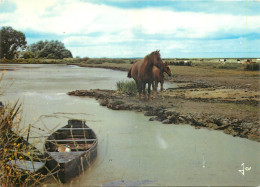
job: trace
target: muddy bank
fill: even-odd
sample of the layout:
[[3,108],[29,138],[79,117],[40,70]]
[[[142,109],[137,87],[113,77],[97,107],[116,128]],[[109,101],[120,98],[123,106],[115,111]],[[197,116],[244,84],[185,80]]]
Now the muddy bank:
[[[193,126],[197,129],[201,128],[205,128],[224,131],[224,133],[260,142],[260,133],[259,110],[258,112],[259,104],[259,94],[255,93],[242,92],[246,95],[242,94],[241,99],[233,98],[229,98],[231,94],[237,95],[237,92],[228,92],[227,97],[225,97],[226,90],[217,90],[214,88],[210,88],[206,86],[196,86],[196,89],[191,89],[191,85],[187,85],[181,88],[168,90],[164,92],[163,97],[159,94],[154,96],[153,101],[149,102],[144,99],[140,102],[137,96],[131,96],[112,90],[102,90],[98,89],[92,90],[78,90],[67,93],[68,95],[85,97],[84,96],[96,98],[100,104],[114,110],[129,110],[142,112],[147,116],[151,116],[150,121],[156,120],[160,121],[164,124],[189,124]],[[212,90],[212,93],[225,92],[213,98],[210,96]],[[207,97],[199,97],[202,91],[202,95]],[[233,100],[240,101],[241,102],[234,102]]]

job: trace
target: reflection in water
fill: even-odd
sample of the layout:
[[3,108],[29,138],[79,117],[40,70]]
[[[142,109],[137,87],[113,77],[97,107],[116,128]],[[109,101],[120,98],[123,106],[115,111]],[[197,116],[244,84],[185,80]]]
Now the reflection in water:
[[[13,86],[7,90],[6,95],[0,100],[13,101],[19,98],[23,101],[23,124],[25,129],[30,123],[41,129],[33,129],[33,137],[40,135],[48,135],[50,131],[67,123],[68,118],[86,119],[87,123],[96,133],[99,139],[98,156],[92,167],[85,171],[83,175],[77,177],[72,181],[72,185],[95,186],[125,185],[123,186],[156,185],[242,185],[251,186],[259,185],[260,167],[260,147],[259,143],[240,138],[235,138],[218,131],[212,131],[204,129],[196,130],[192,126],[182,125],[164,125],[158,122],[149,122],[147,117],[140,113],[125,111],[115,111],[99,106],[95,99],[67,96],[66,92],[78,89],[92,89],[96,88],[107,89],[115,89],[116,81],[127,80],[125,72],[102,69],[81,68],[76,66],[54,65],[0,65],[2,70],[7,67],[15,71],[6,71],[5,80],[15,80]],[[246,167],[251,167],[250,171],[245,172],[244,177],[239,171],[243,162]],[[38,147],[42,147],[43,138],[30,138],[34,142],[39,141]]]

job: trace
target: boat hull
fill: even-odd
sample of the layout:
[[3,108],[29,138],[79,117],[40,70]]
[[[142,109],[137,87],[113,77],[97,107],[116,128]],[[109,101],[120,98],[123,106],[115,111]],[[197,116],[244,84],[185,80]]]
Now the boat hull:
[[[76,120],[76,124],[69,121],[69,125],[63,127],[52,134],[47,140],[45,144],[46,153],[48,157],[46,165],[50,171],[55,172],[56,177],[63,183],[69,182],[72,178],[77,176],[90,166],[97,156],[97,146],[98,144],[96,136],[93,130],[84,124],[82,127],[81,121]],[[62,144],[69,144],[72,148],[71,152],[57,152],[57,145],[53,145],[53,141],[54,142],[59,145]],[[67,131],[71,131],[70,132],[74,138],[71,138]],[[71,127],[71,130],[68,130],[69,126]],[[84,138],[80,137],[82,134]],[[84,130],[80,130],[81,127]]]

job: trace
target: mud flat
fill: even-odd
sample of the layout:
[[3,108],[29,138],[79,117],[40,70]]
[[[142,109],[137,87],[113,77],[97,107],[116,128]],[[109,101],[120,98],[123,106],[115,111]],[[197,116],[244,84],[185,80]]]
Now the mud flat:
[[[68,95],[93,97],[97,99],[100,104],[114,110],[130,110],[142,112],[147,116],[151,116],[150,120],[156,120],[160,121],[164,124],[189,124],[198,128],[205,128],[224,131],[223,132],[233,136],[237,136],[260,142],[260,90],[259,71],[244,71],[242,66],[235,69],[226,69],[215,68],[212,64],[203,63],[190,67],[178,66],[170,66],[174,76],[166,78],[171,82],[177,84],[178,88],[170,88],[164,92],[163,97],[159,94],[158,96],[154,95],[153,101],[149,102],[146,100],[139,101],[138,97],[124,94],[116,91],[106,90],[78,90],[67,93]],[[80,66],[105,68],[110,69],[126,71],[126,75],[131,64],[118,64],[104,63],[102,64],[81,64]],[[231,63],[226,66],[231,66]]]
[[160,121],[164,124],[172,124],[176,125],[181,124],[189,124],[193,126],[197,129],[201,128],[205,128],[222,131],[233,136],[237,136],[260,142],[259,102],[259,91],[248,91],[244,89],[229,89],[221,87],[211,86],[206,84],[190,82],[191,83],[179,83],[179,87],[176,89],[168,89],[162,94],[154,95],[153,101],[149,102],[144,98],[143,100],[139,101],[138,97],[129,95],[112,90],[102,90],[98,89],[90,90],[78,90],[67,93],[68,95],[84,97],[92,97],[97,99],[101,105],[114,110],[129,110],[142,112],[147,116],[151,116],[150,121],[156,120]]

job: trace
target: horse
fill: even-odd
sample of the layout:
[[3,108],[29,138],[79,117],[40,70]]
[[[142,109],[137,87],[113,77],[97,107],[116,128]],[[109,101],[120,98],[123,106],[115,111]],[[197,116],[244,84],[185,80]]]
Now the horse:
[[153,77],[154,81],[152,85],[154,91],[157,92],[158,84],[159,82],[161,85],[161,92],[163,91],[164,77],[163,73],[166,72],[170,77],[172,74],[170,67],[169,69],[169,64],[167,61],[165,64],[164,62],[163,72],[161,73],[160,69],[155,66],[154,65],[152,69]]
[[140,59],[135,61],[132,66],[129,70],[128,73],[128,77],[130,78],[132,77],[136,81],[137,87],[139,94],[139,99],[141,99],[141,94],[143,90],[143,94],[145,97],[145,87],[147,82],[148,84],[148,100],[151,101],[151,85],[153,81],[153,77],[152,70],[153,66],[154,66],[158,67],[161,71],[162,72],[164,65],[161,58],[160,53],[158,50],[146,55],[144,59]]

